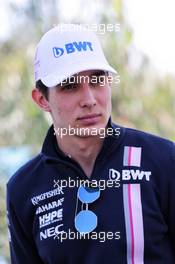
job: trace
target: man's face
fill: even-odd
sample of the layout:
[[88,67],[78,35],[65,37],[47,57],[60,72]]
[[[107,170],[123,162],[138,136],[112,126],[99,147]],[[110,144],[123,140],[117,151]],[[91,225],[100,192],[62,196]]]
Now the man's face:
[[68,129],[69,127],[74,128],[88,128],[89,132],[95,129],[105,128],[111,113],[111,88],[107,80],[107,75],[104,71],[94,70],[86,71],[77,74],[62,83],[62,84],[55,87],[49,88],[49,96],[48,101],[55,129],[65,128]]

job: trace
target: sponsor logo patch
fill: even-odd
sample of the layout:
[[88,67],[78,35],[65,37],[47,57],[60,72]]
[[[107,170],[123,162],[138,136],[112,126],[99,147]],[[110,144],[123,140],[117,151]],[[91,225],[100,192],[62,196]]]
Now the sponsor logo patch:
[[62,56],[64,54],[68,54],[66,55],[76,52],[80,52],[93,51],[92,44],[91,42],[85,41],[80,41],[78,42],[74,42],[65,44],[64,48],[62,47],[53,47],[53,53],[54,57],[58,58]]

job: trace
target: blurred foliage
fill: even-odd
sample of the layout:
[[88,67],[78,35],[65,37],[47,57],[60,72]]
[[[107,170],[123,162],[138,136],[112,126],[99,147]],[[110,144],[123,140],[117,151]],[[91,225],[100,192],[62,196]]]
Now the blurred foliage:
[[[119,0],[88,1],[80,0],[80,8],[79,13],[70,19],[63,13],[60,5],[60,1],[52,0],[48,1],[40,0],[35,1],[27,0],[20,6],[8,0],[9,8],[9,18],[11,22],[11,31],[8,38],[0,43],[0,55],[1,59],[0,68],[0,103],[1,107],[0,120],[1,124],[0,135],[0,145],[3,146],[28,144],[32,146],[34,154],[39,150],[48,127],[49,120],[48,116],[39,109],[33,102],[31,98],[31,90],[34,85],[33,76],[33,61],[36,44],[44,32],[60,22],[78,23],[93,24],[91,23],[113,24],[120,23],[120,32],[107,32],[104,34],[98,34],[105,50],[106,56],[113,67],[116,68],[120,77],[120,85],[113,84],[113,119],[120,124],[151,132],[170,139],[175,140],[175,130],[174,126],[175,108],[175,91],[174,87],[175,81],[172,76],[167,76],[160,78],[150,64],[148,59],[137,51],[132,44],[132,31],[126,20],[124,12],[123,1]],[[5,225],[5,194],[4,187],[1,183],[0,189],[1,209],[0,215],[1,219],[0,234],[1,232],[0,247],[7,258],[8,257],[7,240]]]
[[9,252],[8,241],[7,237],[8,237],[7,231],[6,218],[6,207],[5,200],[6,202],[5,192],[6,190],[5,185],[5,181],[1,179],[0,182],[0,235],[0,252],[4,257],[8,262],[9,260]]

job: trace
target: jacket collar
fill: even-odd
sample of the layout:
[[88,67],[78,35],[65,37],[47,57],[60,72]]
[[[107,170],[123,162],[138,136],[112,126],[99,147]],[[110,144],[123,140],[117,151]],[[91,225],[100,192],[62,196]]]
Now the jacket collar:
[[[59,147],[57,143],[56,136],[54,132],[54,128],[52,124],[47,133],[42,147],[41,154],[45,160],[59,161],[64,160],[69,160],[69,157],[64,154]],[[113,123],[111,117],[110,118],[107,125],[108,128],[112,128],[113,134],[105,137],[102,148],[99,154],[99,159],[106,157],[106,154],[110,152],[111,152],[112,148],[111,148],[114,143],[115,147],[120,143],[122,138],[123,138],[125,128],[124,130],[124,128]],[[116,134],[116,131],[120,131],[120,135]],[[105,151],[108,150],[107,152]]]

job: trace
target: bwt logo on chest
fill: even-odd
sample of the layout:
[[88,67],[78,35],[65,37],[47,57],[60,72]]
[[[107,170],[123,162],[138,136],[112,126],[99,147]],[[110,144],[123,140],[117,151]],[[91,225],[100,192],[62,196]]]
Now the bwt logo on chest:
[[80,41],[78,42],[74,42],[65,44],[64,48],[58,47],[53,47],[53,53],[56,58],[60,57],[64,54],[68,54],[76,52],[80,52],[93,51],[92,44],[91,42],[84,41]]
[[122,181],[133,180],[141,180],[145,179],[146,181],[150,181],[151,171],[143,171],[138,169],[134,170],[135,169],[126,170],[128,169],[124,170],[123,170],[120,172],[116,170],[111,168],[110,170],[109,168],[109,179],[117,181],[124,180]]

